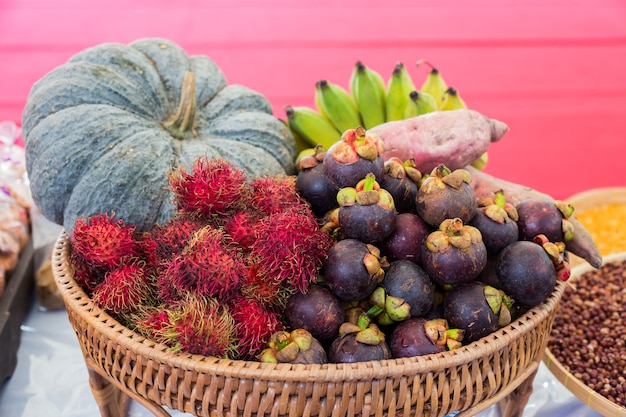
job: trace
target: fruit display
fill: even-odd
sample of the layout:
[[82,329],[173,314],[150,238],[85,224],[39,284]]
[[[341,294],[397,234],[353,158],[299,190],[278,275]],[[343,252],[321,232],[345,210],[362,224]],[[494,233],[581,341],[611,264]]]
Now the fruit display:
[[[175,198],[176,215],[170,220],[145,231],[105,213],[79,219],[72,232],[72,257],[76,278],[98,306],[132,329],[175,350],[234,359],[297,363],[358,362],[441,352],[469,344],[507,325],[511,320],[544,301],[553,291],[557,281],[569,278],[565,240],[571,241],[576,232],[573,225],[554,242],[540,232],[571,223],[564,216],[541,223],[533,240],[519,232],[514,240],[488,252],[481,233],[482,223],[469,224],[480,211],[499,212],[499,222],[518,222],[517,210],[505,200],[506,190],[493,190],[494,199],[479,203],[469,169],[450,170],[442,164],[426,175],[413,175],[417,189],[414,205],[406,211],[398,211],[393,198],[375,179],[386,171],[379,154],[383,146],[376,136],[361,127],[349,130],[329,149],[300,159],[300,174],[252,177],[226,160],[198,158],[190,168],[181,167],[168,173],[169,187]],[[318,216],[304,196],[311,182],[298,181],[298,177],[312,175],[306,166],[323,167],[316,177],[327,179],[311,186],[323,195],[334,195],[336,204]],[[353,162],[337,163],[332,149],[341,149],[338,155]]]
[[114,212],[143,231],[153,223],[168,220],[175,212],[165,173],[179,164],[189,166],[199,156],[227,159],[253,176],[294,173],[295,144],[292,135],[282,122],[273,116],[271,105],[264,96],[242,85],[228,84],[220,68],[206,56],[188,56],[183,49],[169,40],[148,37],[128,44],[106,43],[83,50],[36,82],[30,92],[23,115],[23,132],[32,196],[40,210],[50,220],[70,231],[78,218],[100,212]]
[[[325,79],[316,83],[315,102],[318,110],[289,106],[287,126],[267,113],[256,93],[226,85],[218,69],[208,61],[184,57],[176,46],[147,39],[127,46],[103,46],[105,53],[154,54],[155,70],[170,78],[172,89],[157,94],[177,103],[181,96],[206,107],[180,110],[173,134],[169,122],[151,120],[149,133],[141,105],[117,103],[87,123],[79,116],[85,102],[100,102],[111,97],[93,97],[100,87],[60,109],[42,98],[46,90],[58,88],[58,95],[65,98],[62,79],[79,70],[60,68],[34,87],[26,114],[26,141],[37,198],[51,219],[65,226],[71,241],[71,263],[75,278],[95,304],[134,331],[175,351],[239,360],[280,363],[363,362],[442,352],[469,344],[497,330],[548,298],[559,280],[568,279],[568,251],[580,256],[596,267],[599,257],[594,243],[567,206],[536,191],[492,177],[481,170],[490,144],[503,138],[508,126],[468,108],[457,91],[446,84],[434,68],[418,92],[405,67],[399,63],[385,88],[380,76],[358,63],[348,91]],[[57,162],[69,145],[83,153],[80,165],[43,167],[42,157]],[[70,61],[79,67],[85,62],[119,62],[108,55],[87,51]],[[104,148],[78,140],[105,125]],[[194,84],[187,70],[199,71],[202,88],[181,91],[177,80]],[[290,131],[309,142],[311,150],[296,157]],[[530,198],[552,208],[548,218],[538,218],[537,207],[525,205]],[[517,225],[503,239],[489,222]],[[65,117],[72,118],[72,133],[51,128]],[[177,56],[182,73],[158,65]],[[488,212],[490,221],[473,221]],[[158,147],[176,148],[175,156]],[[148,74],[136,81],[148,82]],[[113,94],[118,101],[126,94]]]

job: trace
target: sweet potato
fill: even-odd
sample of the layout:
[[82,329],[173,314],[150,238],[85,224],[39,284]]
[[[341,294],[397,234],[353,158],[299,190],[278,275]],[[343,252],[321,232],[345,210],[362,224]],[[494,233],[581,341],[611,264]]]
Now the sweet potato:
[[380,137],[383,141],[385,150],[383,157],[386,160],[392,157],[397,157],[404,161],[414,159],[418,170],[423,173],[429,173],[438,165],[443,164],[452,170],[462,168],[476,160],[487,151],[491,142],[499,141],[508,129],[506,124],[496,120],[490,119],[474,110],[461,109],[449,111],[438,111],[403,120],[389,122],[376,126],[368,131]]
[[[554,201],[553,197],[529,187],[494,177],[482,171],[476,169],[470,166],[465,167],[470,173],[472,177],[472,185],[478,199],[489,197],[493,198],[496,191],[502,190],[508,202],[515,205],[524,200],[530,198],[543,198]],[[596,269],[602,265],[602,257],[591,236],[582,224],[572,215],[569,219],[574,227],[574,235],[572,240],[566,242],[566,247],[569,252],[583,259]]]

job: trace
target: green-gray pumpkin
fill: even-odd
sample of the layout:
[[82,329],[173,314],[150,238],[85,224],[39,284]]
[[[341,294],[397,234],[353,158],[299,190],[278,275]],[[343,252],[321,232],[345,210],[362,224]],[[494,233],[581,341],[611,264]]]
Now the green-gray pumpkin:
[[35,83],[29,95],[23,115],[23,135],[31,192],[36,205],[48,219],[71,232],[77,219],[97,213],[115,213],[116,217],[145,230],[155,223],[162,223],[173,215],[175,209],[167,180],[167,173],[178,166],[189,167],[198,157],[223,158],[244,169],[249,177],[294,173],[295,143],[284,123],[273,116],[271,106],[264,96],[246,87],[227,83],[223,73],[212,60],[204,56],[187,56],[184,50],[169,40],[149,38],[128,44],[106,43],[82,51]]

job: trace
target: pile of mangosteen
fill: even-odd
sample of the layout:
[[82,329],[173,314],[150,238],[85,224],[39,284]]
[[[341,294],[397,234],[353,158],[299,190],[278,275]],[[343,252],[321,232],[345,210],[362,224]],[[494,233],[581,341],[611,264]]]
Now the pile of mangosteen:
[[383,162],[381,142],[361,128],[344,133],[342,140],[326,150],[318,146],[315,153],[298,160],[297,192],[309,202],[322,227],[334,235],[336,242],[329,251],[317,281],[305,292],[289,297],[284,314],[292,332],[283,332],[272,340],[260,360],[274,362],[322,363],[355,362],[414,356],[442,352],[472,343],[510,323],[515,318],[545,300],[553,291],[557,280],[567,267],[564,239],[567,232],[566,207],[560,207],[552,201],[528,200],[514,207],[500,191],[491,199],[479,202],[471,185],[471,174],[465,169],[450,170],[443,164],[424,174],[417,170],[414,163],[393,158]]

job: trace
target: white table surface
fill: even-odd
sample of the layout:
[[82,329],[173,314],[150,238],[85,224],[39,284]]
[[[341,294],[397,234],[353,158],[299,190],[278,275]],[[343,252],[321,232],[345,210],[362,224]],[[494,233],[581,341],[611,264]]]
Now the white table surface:
[[[34,302],[22,326],[21,344],[18,353],[18,363],[13,376],[0,387],[0,417],[94,417],[99,415],[99,411],[88,385],[88,377],[78,342],[64,310],[52,311],[41,311],[38,307]],[[601,415],[582,403],[559,382],[542,363],[534,381],[533,392],[524,411],[524,417],[600,417]],[[137,403],[131,402],[127,417],[142,417],[153,415]],[[500,417],[498,406],[494,406],[478,415],[478,417]],[[172,416],[187,416],[188,414],[168,410]]]

